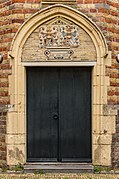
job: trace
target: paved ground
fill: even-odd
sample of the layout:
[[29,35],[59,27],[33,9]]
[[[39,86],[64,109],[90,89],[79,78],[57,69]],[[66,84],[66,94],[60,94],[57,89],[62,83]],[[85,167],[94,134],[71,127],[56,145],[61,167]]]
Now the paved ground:
[[119,179],[119,175],[117,174],[0,174],[0,179]]

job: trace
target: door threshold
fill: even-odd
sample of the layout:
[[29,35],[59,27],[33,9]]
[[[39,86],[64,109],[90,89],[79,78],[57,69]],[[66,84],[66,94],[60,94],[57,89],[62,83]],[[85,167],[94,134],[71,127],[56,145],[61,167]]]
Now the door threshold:
[[93,163],[66,163],[54,162],[56,163],[52,162],[49,163],[45,162],[47,163],[41,162],[43,163],[39,162],[35,162],[37,163],[26,163],[24,167],[24,171],[27,173],[31,173],[37,171],[37,173],[40,173],[42,171],[44,173],[93,173],[94,169],[93,165],[91,164]]

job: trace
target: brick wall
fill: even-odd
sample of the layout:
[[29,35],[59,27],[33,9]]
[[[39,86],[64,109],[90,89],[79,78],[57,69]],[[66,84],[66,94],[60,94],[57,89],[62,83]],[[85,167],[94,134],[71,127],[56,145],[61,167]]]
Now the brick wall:
[[[4,163],[5,165],[6,157],[5,135],[6,131],[6,119],[7,115],[6,111],[7,109],[7,105],[10,104],[9,96],[8,91],[9,86],[8,81],[8,77],[11,73],[11,67],[8,60],[8,52],[10,48],[11,42],[16,32],[23,22],[33,14],[43,7],[40,2],[40,0],[1,0],[0,3],[0,53],[2,52],[4,56],[3,64],[0,64],[0,167]],[[119,51],[119,0],[77,0],[77,9],[84,13],[96,23],[103,33],[106,38],[109,50],[112,51],[112,63],[111,68],[107,66],[106,73],[110,78],[110,86],[108,89],[108,104],[114,106],[112,105],[119,106],[119,64],[115,61],[115,56]],[[112,163],[115,165],[119,165],[119,161],[115,152],[117,150],[118,152],[118,136],[119,126],[117,121],[117,131],[116,129],[117,134],[115,134],[113,138],[112,153]],[[73,1],[73,5],[70,0],[65,3],[66,4],[74,7],[76,1]],[[44,4],[48,4],[46,0],[43,0]],[[64,3],[61,1],[62,4]],[[57,2],[60,3],[60,1]]]
[[103,33],[106,38],[109,50],[112,51],[112,65],[111,67],[107,67],[107,75],[111,76],[110,77],[110,86],[108,90],[108,104],[115,105],[119,105],[119,66],[115,59],[116,54],[119,53],[119,10],[118,12],[119,4],[119,0],[110,0],[112,1],[104,0],[78,0],[78,9],[83,12],[88,16],[96,23]]
[[6,145],[5,141],[6,127],[6,115],[7,113],[5,109],[0,109],[0,167],[5,166],[6,166]]

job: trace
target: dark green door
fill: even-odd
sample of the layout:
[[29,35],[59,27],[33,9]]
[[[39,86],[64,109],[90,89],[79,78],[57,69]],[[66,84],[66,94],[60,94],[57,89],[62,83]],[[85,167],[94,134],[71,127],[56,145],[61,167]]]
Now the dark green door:
[[37,161],[76,162],[91,162],[91,68],[87,67],[75,67],[71,68],[67,67],[28,67],[27,70],[27,161]]

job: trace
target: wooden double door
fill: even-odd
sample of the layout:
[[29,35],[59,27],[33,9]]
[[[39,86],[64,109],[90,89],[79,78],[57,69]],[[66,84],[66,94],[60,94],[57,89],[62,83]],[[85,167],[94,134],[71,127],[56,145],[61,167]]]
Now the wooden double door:
[[87,67],[28,67],[27,70],[27,161],[32,162],[87,162],[91,162],[91,98],[91,68]]

